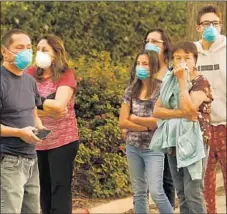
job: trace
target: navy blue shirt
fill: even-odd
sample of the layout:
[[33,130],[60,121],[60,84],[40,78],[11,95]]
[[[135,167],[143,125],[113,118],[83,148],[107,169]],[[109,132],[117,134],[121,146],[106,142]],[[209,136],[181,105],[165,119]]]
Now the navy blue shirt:
[[[5,68],[6,67],[1,66],[1,72],[0,103],[0,123],[6,126],[17,128],[23,128],[29,126],[34,126],[34,113],[33,113],[35,106],[41,105],[41,101],[40,96],[38,92],[36,83],[32,76],[28,74],[24,73],[20,76],[15,75]],[[36,158],[35,144],[29,144],[16,137],[4,137],[0,136],[0,154],[8,154],[30,158]]]

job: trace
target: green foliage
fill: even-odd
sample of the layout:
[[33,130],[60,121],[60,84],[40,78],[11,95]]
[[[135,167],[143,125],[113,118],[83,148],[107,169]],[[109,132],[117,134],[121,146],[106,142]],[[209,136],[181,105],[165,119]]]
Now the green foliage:
[[111,53],[111,58],[116,61],[117,60],[123,61],[132,57],[142,47],[142,43],[145,33],[152,28],[163,28],[169,34],[173,41],[177,41],[182,40],[186,33],[187,12],[186,3],[182,2],[130,2],[126,1],[116,2],[62,2],[58,1],[52,2],[45,2],[41,1],[31,2],[1,2],[2,7],[1,16],[1,20],[2,32],[14,28],[18,27],[30,33],[34,42],[43,34],[48,33],[53,33],[63,38],[67,50],[72,58],[77,58],[81,55],[89,55],[93,49],[99,52],[104,51]]
[[124,88],[128,80],[128,75],[126,70],[120,65],[113,65],[109,53],[105,52],[98,53],[93,51],[90,58],[80,57],[74,66],[78,68],[76,73],[79,80],[79,90],[76,96],[75,107],[78,120],[81,143],[79,152],[76,161],[75,178],[73,182],[73,186],[74,194],[85,194],[90,196],[103,198],[120,196],[124,196],[130,193],[130,186],[127,168],[127,161],[125,155],[124,143],[121,137],[121,133],[118,124],[119,111],[121,103]]

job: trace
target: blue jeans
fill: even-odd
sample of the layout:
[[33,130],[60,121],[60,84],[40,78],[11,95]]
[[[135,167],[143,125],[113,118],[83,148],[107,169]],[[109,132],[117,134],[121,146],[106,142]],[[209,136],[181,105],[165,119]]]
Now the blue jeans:
[[164,192],[163,185],[164,156],[164,153],[154,152],[148,149],[140,149],[130,145],[126,145],[126,153],[128,161],[129,172],[133,190],[134,196],[134,207],[136,214],[142,213],[145,214],[149,213],[149,207],[147,193],[148,187],[152,199],[156,204],[159,210],[160,214],[165,214],[163,213],[169,214],[174,213],[173,209],[167,197]]
[[4,153],[2,160],[0,161],[1,169],[1,214],[18,213],[40,213],[40,197],[39,176],[37,159],[30,159],[17,156],[5,155]]
[[171,172],[176,190],[180,203],[180,213],[183,214],[194,214],[203,213],[203,214],[207,213],[205,206],[205,204],[203,192],[203,180],[201,179],[192,180],[188,170],[187,167],[180,168],[178,171],[177,166],[177,161],[176,156],[174,156],[168,155],[168,158]]

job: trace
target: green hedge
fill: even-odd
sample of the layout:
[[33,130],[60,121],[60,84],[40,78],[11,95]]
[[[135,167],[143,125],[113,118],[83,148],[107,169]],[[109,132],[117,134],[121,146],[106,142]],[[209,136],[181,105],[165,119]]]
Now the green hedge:
[[80,57],[74,67],[78,67],[76,74],[79,81],[79,90],[76,96],[75,103],[75,108],[79,126],[79,131],[81,140],[80,149],[76,159],[75,168],[75,176],[73,182],[73,189],[74,195],[83,195],[103,198],[125,196],[131,191],[127,168],[127,162],[125,154],[125,144],[122,139],[120,130],[118,124],[119,110],[121,105],[123,92],[128,80],[128,73],[122,65],[114,65],[111,61],[110,54],[106,52],[100,53],[93,51],[88,59],[83,56]]
[[81,55],[89,55],[91,50],[104,51],[111,53],[111,58],[116,61],[117,60],[124,62],[124,60],[132,57],[135,53],[135,50],[141,49],[141,42],[147,30],[153,28],[161,28],[165,29],[174,42],[182,39],[186,34],[188,11],[186,6],[186,2],[133,2],[126,1],[100,2],[96,1],[78,2],[52,1],[48,2],[40,1],[32,1],[18,2],[1,2],[1,31],[2,33],[12,28],[20,28],[30,33],[35,44],[39,37],[46,33],[53,33],[59,36],[64,40],[66,48],[72,58],[77,58]]

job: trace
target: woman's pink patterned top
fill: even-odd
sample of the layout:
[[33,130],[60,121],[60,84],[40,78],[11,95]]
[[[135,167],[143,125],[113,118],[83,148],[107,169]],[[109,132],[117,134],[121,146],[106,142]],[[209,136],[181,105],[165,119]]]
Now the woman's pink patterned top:
[[[35,150],[48,150],[56,148],[70,143],[79,140],[77,121],[75,116],[74,105],[74,97],[73,95],[67,106],[68,110],[67,114],[63,117],[59,119],[55,119],[49,116],[45,117],[40,117],[44,126],[48,129],[52,130],[52,132],[47,139],[43,140],[42,143],[37,146]],[[69,70],[64,73],[62,77],[54,83],[51,78],[41,81],[37,81],[38,90],[41,96],[46,98],[49,95],[56,92],[58,87],[63,86],[67,86],[72,87],[75,91],[77,84],[72,70]],[[27,72],[34,77],[36,68],[32,67],[33,68],[29,68]]]

